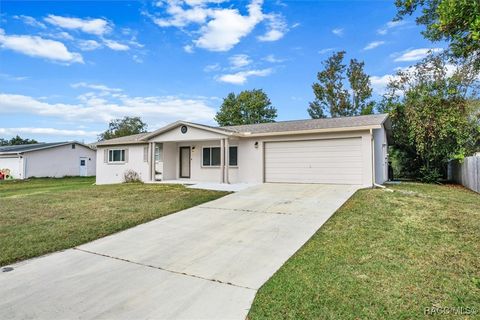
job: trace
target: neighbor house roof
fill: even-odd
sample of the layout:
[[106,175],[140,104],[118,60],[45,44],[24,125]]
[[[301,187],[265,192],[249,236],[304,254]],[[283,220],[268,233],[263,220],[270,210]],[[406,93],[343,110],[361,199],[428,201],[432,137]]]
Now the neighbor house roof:
[[116,138],[106,140],[96,143],[96,146],[109,145],[118,145],[127,144],[144,143],[148,143],[146,142],[141,139],[150,134],[150,132],[144,132],[146,133],[142,133]]
[[246,133],[256,134],[263,133],[273,133],[297,131],[303,131],[323,129],[345,128],[356,127],[365,127],[381,125],[384,123],[388,116],[387,114],[377,114],[373,115],[369,115],[348,117],[326,118],[318,119],[298,120],[284,121],[269,123],[253,124],[245,125],[229,126],[221,127],[227,130],[245,134]]
[[316,131],[320,132],[325,131],[334,131],[364,129],[379,127],[384,124],[388,118],[388,114],[377,114],[373,115],[369,115],[346,117],[315,119],[283,121],[268,123],[217,127],[183,121],[177,121],[152,132],[132,135],[103,141],[96,144],[97,146],[108,145],[137,144],[146,143],[151,138],[181,125],[187,125],[230,136],[247,136],[298,133]]
[[0,155],[5,154],[15,154],[35,151],[45,149],[57,147],[70,144],[78,144],[89,148],[89,147],[81,143],[73,141],[68,141],[70,142],[64,142],[42,143],[30,144],[22,145],[4,146],[0,146]]

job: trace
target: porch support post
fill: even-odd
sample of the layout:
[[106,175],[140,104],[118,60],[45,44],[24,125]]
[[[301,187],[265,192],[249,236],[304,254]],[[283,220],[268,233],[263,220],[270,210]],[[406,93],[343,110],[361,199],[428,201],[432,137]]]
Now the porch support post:
[[225,140],[225,183],[229,184],[230,183],[229,180],[229,140],[227,137]]
[[223,183],[225,182],[224,178],[225,178],[224,174],[225,164],[225,143],[224,139],[220,139],[220,168],[221,178],[220,182]]
[[155,181],[155,176],[154,169],[155,165],[154,160],[155,150],[154,152],[155,144],[156,143],[152,142],[150,143],[149,144],[149,167],[150,177],[150,181]]

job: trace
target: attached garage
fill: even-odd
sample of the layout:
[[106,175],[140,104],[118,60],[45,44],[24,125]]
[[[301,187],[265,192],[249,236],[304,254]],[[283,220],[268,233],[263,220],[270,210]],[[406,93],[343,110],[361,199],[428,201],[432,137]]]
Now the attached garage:
[[285,141],[265,142],[265,182],[302,183],[350,184],[361,185],[363,177],[362,148],[362,137],[356,138],[328,139],[294,141]]

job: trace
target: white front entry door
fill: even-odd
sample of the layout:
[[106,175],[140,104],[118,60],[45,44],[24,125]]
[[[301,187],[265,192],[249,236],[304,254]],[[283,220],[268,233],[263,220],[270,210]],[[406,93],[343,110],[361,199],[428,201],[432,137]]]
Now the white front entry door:
[[80,157],[80,176],[87,176],[87,168],[88,158],[86,157]]
[[347,138],[345,139],[336,139],[293,141],[271,142],[265,142],[265,182],[306,183],[347,184],[362,184],[362,163],[361,138]]

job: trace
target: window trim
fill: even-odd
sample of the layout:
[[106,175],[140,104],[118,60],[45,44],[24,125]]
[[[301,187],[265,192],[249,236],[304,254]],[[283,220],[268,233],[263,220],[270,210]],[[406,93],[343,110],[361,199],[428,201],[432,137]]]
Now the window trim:
[[[200,158],[201,164],[201,168],[219,168],[222,166],[220,165],[204,165],[203,158],[204,160],[204,149],[218,148],[221,149],[221,147],[217,145],[208,145],[210,146],[205,145],[207,146],[202,146],[201,159]],[[229,168],[238,168],[238,152],[239,148],[238,145],[230,145],[229,148],[232,147],[236,147],[237,149],[237,165],[228,165]],[[210,164],[211,162],[211,150],[210,152]]]
[[[127,154],[126,156],[127,150],[126,148],[117,148],[115,149],[108,149],[107,156],[107,163],[110,164],[125,164],[126,162]],[[112,159],[113,157],[113,151],[124,151],[124,157],[123,161],[116,161],[110,160],[110,152],[112,152]]]

